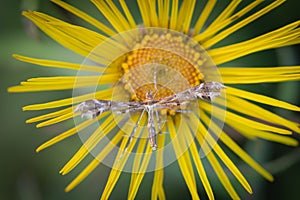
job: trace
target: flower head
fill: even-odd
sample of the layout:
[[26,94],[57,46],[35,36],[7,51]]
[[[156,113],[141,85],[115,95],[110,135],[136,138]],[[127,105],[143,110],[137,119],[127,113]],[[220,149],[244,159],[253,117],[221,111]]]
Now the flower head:
[[[22,92],[64,90],[74,90],[71,98],[26,106],[22,110],[50,110],[49,113],[27,120],[27,123],[39,122],[36,127],[47,126],[74,118],[75,126],[71,129],[62,133],[38,147],[37,152],[78,133],[83,142],[82,146],[59,173],[66,174],[72,170],[89,154],[94,155],[94,160],[67,186],[66,191],[73,189],[101,163],[112,167],[111,171],[101,198],[107,200],[123,171],[132,173],[128,193],[128,199],[134,199],[144,176],[147,171],[154,171],[151,198],[165,199],[163,180],[165,166],[177,161],[184,179],[193,199],[199,199],[199,191],[195,179],[200,178],[209,199],[214,199],[213,190],[206,172],[207,167],[211,167],[233,200],[239,197],[227,175],[223,169],[223,165],[230,171],[247,192],[252,193],[250,185],[244,176],[221,147],[226,146],[251,167],[269,181],[273,180],[273,176],[251,158],[223,129],[224,123],[244,136],[251,138],[258,138],[293,146],[297,145],[297,141],[289,136],[293,132],[300,133],[300,125],[267,110],[256,103],[268,105],[294,111],[300,111],[300,107],[269,97],[240,89],[235,84],[256,84],[300,80],[300,66],[268,67],[240,67],[223,67],[222,65],[236,59],[256,52],[300,43],[300,20],[260,36],[232,44],[220,46],[220,42],[224,40],[230,35],[282,4],[284,0],[276,0],[257,11],[252,11],[264,1],[257,0],[240,9],[236,9],[241,1],[231,1],[217,17],[210,23],[208,19],[215,8],[216,0],[208,0],[200,14],[195,9],[196,0],[179,2],[178,0],[137,0],[143,23],[138,24],[124,0],[119,1],[119,7],[112,1],[91,0],[111,25],[106,25],[76,8],[60,0],[51,1],[94,26],[98,31],[90,30],[81,26],[71,24],[39,12],[27,11],[22,13],[55,41],[86,58],[82,64],[40,59],[17,55],[13,55],[18,60],[43,66],[75,70],[78,76],[43,77],[30,79],[20,85],[9,88],[9,92]],[[202,158],[206,158],[210,166],[204,166]],[[196,20],[192,23],[193,15]]]

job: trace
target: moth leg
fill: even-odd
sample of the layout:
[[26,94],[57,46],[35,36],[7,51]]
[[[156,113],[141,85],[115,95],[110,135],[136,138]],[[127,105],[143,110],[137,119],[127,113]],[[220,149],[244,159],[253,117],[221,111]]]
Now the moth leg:
[[130,139],[129,137],[129,142],[127,144],[125,148],[125,151],[127,151],[128,147],[132,141],[135,131],[136,133],[136,129],[137,129],[144,114],[145,110],[143,110],[140,116],[139,117],[139,118],[132,131],[131,132],[130,137],[129,135]]
[[157,121],[158,128],[159,130],[158,131],[159,135],[161,133],[162,125],[161,127],[162,123],[162,122],[159,117],[158,110],[155,110],[156,117]]
[[156,92],[158,91],[157,84],[157,74],[156,67],[155,65],[154,77],[154,81],[153,79],[154,83],[154,87]]
[[156,133],[154,121],[153,110],[150,110],[148,113],[148,126],[147,124],[148,130],[148,137],[150,144],[151,147],[153,151],[156,151],[157,150],[156,137]]

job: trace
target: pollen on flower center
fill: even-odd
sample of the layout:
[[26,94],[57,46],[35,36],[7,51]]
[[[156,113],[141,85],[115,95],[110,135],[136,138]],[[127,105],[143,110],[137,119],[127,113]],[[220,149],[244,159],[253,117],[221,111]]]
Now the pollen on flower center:
[[[197,85],[204,81],[204,76],[200,69],[207,58],[202,54],[203,50],[198,48],[198,45],[190,41],[190,39],[178,33],[174,34],[170,33],[158,33],[154,32],[154,33],[145,34],[135,45],[132,51],[127,54],[125,60],[122,64],[122,68],[124,75],[123,83],[125,84],[125,88],[131,95],[132,100],[145,100],[147,92],[152,91],[156,93],[154,100],[175,94],[173,90],[164,85],[159,82],[155,83],[155,77],[151,78],[154,81],[145,82],[145,78],[150,75],[148,70],[138,70],[138,67],[143,66],[147,68],[152,68],[155,70],[156,66],[164,66],[179,73],[186,81],[189,87]],[[154,76],[162,78],[165,77],[165,79],[169,78],[168,74],[168,70],[158,70],[153,72]],[[187,85],[182,83],[180,80],[176,84],[177,93],[179,91],[187,90]],[[164,81],[168,83],[168,80]]]

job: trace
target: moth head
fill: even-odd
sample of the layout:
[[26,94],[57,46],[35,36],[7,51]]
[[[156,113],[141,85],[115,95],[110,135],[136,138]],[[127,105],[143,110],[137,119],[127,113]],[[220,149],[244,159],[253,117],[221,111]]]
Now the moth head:
[[146,94],[146,100],[153,100],[154,97],[153,94],[152,90],[149,90]]

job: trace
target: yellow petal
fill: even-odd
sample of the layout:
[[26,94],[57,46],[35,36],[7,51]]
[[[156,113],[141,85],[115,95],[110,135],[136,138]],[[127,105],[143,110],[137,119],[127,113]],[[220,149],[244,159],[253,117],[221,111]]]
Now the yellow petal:
[[268,122],[274,123],[281,126],[285,126],[288,129],[290,129],[298,133],[300,133],[300,128],[297,123],[288,120],[273,113],[254,104],[240,98],[234,96],[228,95],[226,96],[227,102],[226,106],[231,109],[236,111],[242,114],[245,114],[249,116],[254,117],[263,121]]
[[169,28],[174,30],[176,29],[178,14],[178,0],[173,0],[172,3],[171,15],[170,19],[170,23]]
[[39,152],[44,149],[57,143],[67,138],[76,134],[80,131],[86,128],[94,123],[95,123],[103,117],[107,115],[105,114],[103,114],[92,120],[88,120],[80,124],[75,127],[64,132],[55,137],[41,145],[35,150],[38,152]]
[[[248,127],[259,130],[270,131],[281,134],[289,135],[293,133],[292,132],[288,130],[282,128],[278,128],[274,126],[269,125],[259,122],[251,120],[241,116],[229,111],[226,111],[226,120],[225,118],[226,123],[227,123],[234,127],[236,123],[237,124],[240,124],[244,126],[245,128]],[[223,116],[222,116],[218,113],[224,113],[224,110],[215,106],[214,105],[215,117],[221,120],[223,120]],[[209,105],[205,102],[203,102],[203,105],[201,105],[202,108],[208,112],[210,112],[210,105]]]
[[31,105],[23,107],[23,109],[24,111],[29,110],[41,110],[53,108],[61,107],[78,103],[88,100],[93,99],[106,99],[109,97],[111,97],[112,89],[106,89],[108,90],[103,90],[98,92],[87,94],[71,98],[64,99],[50,102],[38,104]]
[[[183,176],[193,199],[199,199],[199,198],[195,181],[194,174],[193,170],[191,166],[191,162],[189,156],[188,151],[183,151],[182,148],[186,147],[183,143],[183,137],[181,141],[178,137],[183,134],[178,134],[176,130],[173,121],[172,117],[168,117],[167,126],[170,133],[170,137],[171,137],[175,152],[175,153],[178,158],[178,163],[180,167]],[[178,130],[179,133],[185,133],[179,130]]]
[[[196,136],[199,141],[207,141],[210,147],[218,156],[227,167],[247,191],[247,192],[251,194],[252,192],[251,186],[249,184],[246,179],[239,170],[236,166],[231,160],[224,152],[213,137],[203,125],[202,123],[198,123],[198,133]],[[205,125],[215,134],[217,134],[219,130],[219,127],[214,124],[212,126],[211,122],[212,123],[208,116],[206,115],[202,112],[200,112],[201,120],[204,121]],[[195,129],[195,128],[196,127],[192,128]],[[197,116],[192,116],[195,117]]]
[[91,2],[93,3],[106,18],[115,29],[118,32],[122,32],[128,30],[132,29],[131,28],[128,22],[116,7],[112,1],[106,1],[108,2],[97,0],[92,0]]
[[198,34],[201,30],[206,22],[208,17],[210,16],[211,12],[213,9],[217,1],[215,0],[210,0],[209,2],[208,0],[203,10],[198,18],[198,19],[194,27],[195,33],[196,34]]
[[137,0],[137,1],[140,11],[143,21],[144,26],[146,27],[150,27],[151,25],[151,20],[150,22],[151,16],[150,12],[148,8],[149,8],[148,1],[142,0]]
[[[213,152],[206,142],[203,137],[200,137],[201,134],[204,134],[202,133],[198,134],[196,134],[196,137],[199,143],[200,145],[201,143],[201,147],[209,162],[219,179],[222,184],[233,200],[234,199],[240,199],[234,188],[230,182],[228,178],[221,165],[220,165]],[[205,133],[207,132],[205,129]]]
[[206,48],[208,48],[219,42],[228,36],[233,33],[250,23],[254,21],[265,14],[269,12],[283,3],[286,0],[277,0],[268,6],[253,14],[245,19],[222,31],[215,36],[210,39],[210,40],[207,41],[202,45]]
[[90,16],[78,9],[60,0],[50,0],[54,3],[60,6],[68,11],[73,14],[84,20],[89,23],[98,28],[98,29],[111,36],[116,34],[115,32],[102,23],[100,22],[96,19]]
[[[132,138],[132,140],[128,146],[127,148],[127,145],[130,138],[128,137],[124,137],[121,144],[117,155],[110,174],[107,181],[106,185],[102,194],[101,199],[108,199],[119,178],[131,152],[138,140],[136,138]],[[134,127],[130,127],[126,126],[127,127],[125,132],[128,133],[132,131]],[[138,118],[137,114],[133,119],[134,122],[137,123]],[[137,131],[138,138],[141,133],[141,129],[137,129]]]
[[238,96],[236,97],[247,99],[256,102],[262,103],[268,105],[294,111],[300,111],[300,109],[299,107],[288,103],[283,101],[278,100],[273,98],[258,94],[235,88],[227,86],[226,89],[226,93],[227,93],[233,96]]
[[[195,142],[191,142],[190,147],[190,152],[193,159],[198,173],[204,187],[209,199],[212,200],[214,199],[214,195],[210,184],[208,179],[206,173],[199,155]],[[189,128],[186,127],[187,126],[188,122],[185,120],[183,120],[182,126],[184,126],[185,128],[183,129],[187,130],[185,133],[185,137],[186,137],[188,141],[192,141],[194,139],[192,138],[195,133],[191,133]],[[196,130],[198,128],[193,127],[192,130]],[[200,121],[196,120],[198,123],[202,123]],[[188,119],[191,120],[191,121],[196,119]],[[193,124],[195,123],[190,123]]]
[[104,72],[105,68],[98,66],[90,66],[82,64],[78,64],[74,63],[64,62],[52,60],[40,59],[30,57],[22,56],[17,54],[13,54],[13,57],[21,61],[38,65],[40,66],[57,68],[66,69],[76,70],[76,71],[80,70],[94,72],[98,73],[100,72]]
[[[97,156],[81,173],[66,187],[65,191],[67,192],[71,190],[75,187],[87,177],[103,160],[117,145],[123,138],[123,136],[124,132],[120,131],[119,131],[110,142],[108,145],[104,147],[104,148]],[[115,171],[114,169],[111,171]],[[111,189],[113,189],[112,187]]]
[[112,129],[116,127],[118,119],[115,119],[113,115],[109,115],[100,125],[94,132],[84,143],[81,147],[74,155],[65,165],[60,171],[61,174],[64,175],[68,173],[74,168],[99,144],[101,140],[109,134]]
[[213,35],[219,31],[221,29],[220,24],[221,24],[232,15],[232,14],[236,8],[241,2],[241,0],[234,0],[229,3],[229,4],[217,17],[205,30],[204,32],[193,38],[197,41],[201,41],[203,43],[208,37]]
[[130,25],[132,29],[136,28],[136,24],[133,17],[132,17],[131,13],[126,4],[125,0],[121,0],[119,1],[124,12]]
[[157,139],[158,150],[156,153],[156,167],[155,165],[156,170],[154,173],[154,177],[152,186],[151,199],[154,200],[156,200],[158,196],[159,198],[160,199],[165,199],[165,196],[163,186],[164,169],[163,168],[163,152],[165,151],[161,150],[164,146],[165,140],[166,135],[164,134],[160,135],[159,135]]
[[58,111],[53,112],[43,115],[39,116],[26,120],[26,123],[32,123],[45,120],[60,116],[66,114],[70,112],[72,112],[73,108],[71,107],[63,109],[62,109]]

